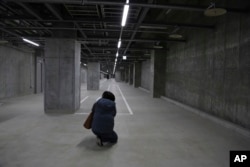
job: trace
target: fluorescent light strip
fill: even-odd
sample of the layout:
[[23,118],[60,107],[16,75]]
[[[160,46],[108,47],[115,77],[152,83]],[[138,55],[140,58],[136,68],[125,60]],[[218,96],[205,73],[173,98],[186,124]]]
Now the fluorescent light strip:
[[38,46],[40,45],[36,43],[27,39],[23,38],[22,37],[23,41],[24,41],[33,45]]
[[118,51],[116,54],[116,57],[118,57]]
[[118,43],[118,48],[120,48],[121,44],[121,40],[119,40]]
[[127,4],[125,5],[124,6],[123,15],[122,20],[122,24],[121,22],[122,27],[124,27],[126,23],[127,18],[129,9],[129,5]]

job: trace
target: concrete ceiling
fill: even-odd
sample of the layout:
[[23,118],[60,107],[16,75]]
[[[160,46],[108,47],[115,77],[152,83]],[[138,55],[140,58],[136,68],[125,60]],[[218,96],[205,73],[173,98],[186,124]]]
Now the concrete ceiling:
[[[121,21],[124,5],[127,0],[105,0],[101,1],[85,0],[2,0],[0,3],[0,22],[1,40],[6,40],[16,45],[22,42],[22,36],[38,43],[43,47],[45,39],[55,37],[58,32],[65,33],[72,30],[77,32],[76,38],[82,44],[82,50],[81,61],[85,63],[91,61],[100,61],[103,67],[113,65],[116,52],[119,51],[118,65],[150,59],[148,53],[153,49],[161,49],[168,50],[169,43],[181,43],[189,41],[187,37],[190,31],[214,31],[216,25],[221,17],[225,17],[225,15],[216,17],[208,17],[204,15],[204,11],[211,5],[211,0],[129,0],[130,8],[127,23],[123,29],[121,26]],[[214,0],[215,8],[223,8],[227,10],[227,13],[246,13],[250,4],[249,0]],[[171,38],[170,34],[177,34],[183,36],[180,38]],[[117,44],[120,37],[122,41],[121,48],[117,50]],[[127,61],[121,60],[122,55],[127,55]],[[156,45],[162,46],[162,48],[155,48]]]

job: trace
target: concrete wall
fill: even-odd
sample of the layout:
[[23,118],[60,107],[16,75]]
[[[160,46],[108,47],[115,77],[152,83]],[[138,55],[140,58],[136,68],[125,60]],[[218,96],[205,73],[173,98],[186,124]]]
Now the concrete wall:
[[44,50],[40,48],[39,48],[35,50],[35,66],[36,64],[35,69],[35,93],[42,93],[44,88]]
[[117,82],[121,82],[122,81],[121,72],[122,71],[116,71],[115,74],[115,81]]
[[170,51],[167,56],[166,65],[166,77],[165,92],[166,96],[199,109],[250,129],[250,78],[249,80],[250,72],[250,16],[245,15],[233,14],[228,13],[228,14],[219,18],[216,30],[207,30],[190,32],[188,38],[187,36],[188,42],[184,44],[177,44],[170,46]]
[[45,41],[45,61],[44,65],[45,73],[44,103],[44,108],[46,113],[74,113],[80,106],[80,48],[80,44],[75,39],[57,38],[47,38]]
[[134,63],[134,70],[133,75],[134,73],[133,77],[133,81],[134,80],[133,86],[136,88],[141,86],[141,62],[138,62]]
[[34,89],[35,65],[34,51],[31,50],[27,48],[18,48],[5,45],[0,45],[0,98],[3,98],[19,96],[34,93]]
[[43,58],[41,57],[37,57],[36,55],[36,69],[35,74],[36,72],[35,85],[35,93],[41,93],[43,92],[44,84],[44,65]]
[[133,85],[134,81],[133,82],[134,77],[133,79],[134,71],[134,66],[135,65],[131,64],[129,66],[129,84],[132,85]]
[[99,80],[100,82],[100,63],[98,62],[92,62],[90,63],[89,61],[87,71],[87,90],[99,90],[100,85]]
[[86,67],[82,65],[81,68],[81,83],[87,83],[87,68]]
[[150,90],[150,81],[151,83],[150,79],[151,81],[150,76],[150,60],[149,60],[142,62],[141,67],[142,71],[141,69],[141,87],[145,89]]

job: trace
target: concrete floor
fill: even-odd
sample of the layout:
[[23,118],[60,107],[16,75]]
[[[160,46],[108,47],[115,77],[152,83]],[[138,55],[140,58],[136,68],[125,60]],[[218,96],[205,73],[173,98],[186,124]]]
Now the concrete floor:
[[[85,166],[96,167],[159,167],[163,166],[172,167],[179,167],[183,166],[188,167],[229,167],[229,150],[250,150],[250,138],[218,124],[166,101],[162,99],[152,99],[148,93],[124,83],[117,83],[112,80],[101,80],[100,91],[86,91],[86,85],[82,85],[82,98],[81,108],[75,114],[69,115],[45,115],[43,109],[43,95],[40,94],[2,100],[0,102],[0,167],[33,167],[37,166],[42,167],[81,167]],[[101,148],[96,145],[95,137],[90,130],[83,129],[82,124],[93,104],[106,88],[111,91],[116,95],[117,109],[118,113],[115,124],[115,129],[119,136],[119,140],[117,144],[111,147],[103,147]]]

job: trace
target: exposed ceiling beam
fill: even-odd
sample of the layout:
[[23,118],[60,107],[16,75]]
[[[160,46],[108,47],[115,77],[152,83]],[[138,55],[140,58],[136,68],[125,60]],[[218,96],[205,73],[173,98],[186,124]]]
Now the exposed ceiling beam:
[[[115,58],[113,57],[114,58],[102,57],[98,58],[94,57],[81,57],[81,60],[97,60],[102,61],[102,59],[105,63],[106,61],[107,60],[113,62]],[[141,60],[147,60],[151,58],[136,57],[134,58],[129,58],[127,57],[126,61],[130,61]],[[125,61],[121,59],[123,58],[121,58],[117,60],[120,62],[121,61]]]
[[[108,50],[111,51],[109,50],[116,51],[117,50],[116,46],[114,47],[88,47],[92,50],[105,50],[103,51]],[[140,47],[136,48],[136,47],[131,48],[130,46],[129,51],[138,51],[153,50],[159,50],[158,48],[151,48],[150,47],[144,48]],[[124,50],[127,48],[119,48],[119,50]],[[159,49],[161,50],[169,50],[164,48],[162,49]],[[83,50],[85,50],[84,47]]]
[[[206,10],[208,6],[194,6],[188,5],[170,4],[157,4],[139,3],[135,3],[129,2],[130,6],[139,7],[150,8],[163,9],[167,9],[182,10],[191,11],[204,12],[205,8]],[[90,4],[97,5],[95,4],[104,5],[109,5],[122,6],[126,3],[124,2],[120,2],[106,1],[80,0],[18,0],[20,2],[42,3],[55,3],[74,4],[79,4],[77,5],[86,4]],[[233,9],[227,9],[229,8],[225,9],[229,12],[247,12],[247,10]],[[11,2],[16,2],[17,0],[6,0],[4,1]],[[224,7],[216,6],[219,8],[223,8]]]
[[45,3],[45,6],[56,16],[58,20],[62,21],[63,19],[60,14],[55,10],[57,9],[54,9],[52,5],[48,3]]
[[18,38],[21,38],[21,36],[13,32],[0,27],[0,30],[12,35]]
[[[144,42],[186,42],[186,40],[184,39],[129,39],[123,38],[122,41],[129,41]],[[105,40],[110,41],[117,41],[117,38],[103,38],[99,37],[101,38],[88,38],[87,40],[81,39],[83,38],[78,38],[79,42],[83,42],[84,44],[84,42],[93,41]]]
[[[36,21],[41,20],[43,19],[37,14],[27,5],[20,2],[16,2],[15,0],[15,3],[19,5],[23,8],[30,14],[34,16],[34,17],[38,19],[38,20]],[[42,28],[43,26],[45,30],[47,30],[51,35],[52,33],[52,32],[44,27],[44,26],[39,23],[37,23],[41,25]]]
[[[147,14],[149,10],[149,8],[145,8],[144,10],[143,8],[142,14],[140,16],[136,25],[133,33],[132,34],[130,39],[131,39],[127,45],[125,50],[124,50],[123,54],[126,54],[127,51],[131,44],[131,43],[135,36],[137,32],[137,30],[138,30],[140,26]],[[150,4],[153,3],[153,0],[148,0],[149,5]]]
[[[94,28],[80,28],[80,27],[76,29],[76,27],[46,27],[47,28],[45,29],[54,30],[76,30],[91,31],[92,33],[93,29]],[[22,26],[14,26],[9,27],[3,27],[6,29],[24,30],[43,30],[45,27],[39,27],[35,26],[37,27],[32,26],[28,27]],[[127,32],[133,32],[135,31],[143,33],[149,33],[166,34],[170,34],[170,32],[157,30],[159,31],[149,30],[138,30],[126,29],[122,31]],[[100,32],[120,32],[120,29],[107,29],[103,28],[101,29],[96,29],[93,31]]]
[[[132,41],[145,43],[164,42],[186,42],[186,40],[184,39],[172,39],[168,38],[170,39],[133,39],[132,38]],[[77,38],[78,42],[80,42],[82,44],[87,44],[92,42],[95,41],[99,42],[100,41],[117,41],[117,38],[106,38],[100,37],[98,38]],[[29,35],[23,35],[23,37],[26,37],[32,40],[33,38],[33,40],[37,40],[41,41],[41,42],[45,40],[45,38],[51,38],[51,36],[46,36],[40,37]],[[123,38],[124,43],[125,42],[129,42],[131,39],[129,39]]]
[[14,2],[23,8],[30,14],[39,20],[42,20],[42,18],[31,9],[30,10],[30,6],[29,8],[26,4],[24,4],[19,1],[16,1]]
[[[85,33],[81,30],[78,31],[82,34],[82,35],[84,39],[88,39]],[[91,55],[92,55],[92,52],[85,43],[82,43],[87,50],[88,50]],[[76,26],[79,30],[80,27],[78,23],[75,23]]]
[[[173,23],[169,23],[167,22],[159,24],[160,23],[148,22],[144,22],[140,25],[143,26],[149,26],[156,27],[157,30],[157,27],[161,27],[176,26],[186,28],[195,28],[214,29],[215,27],[214,25],[210,25],[194,24]],[[45,19],[47,20],[40,20],[38,21],[45,22],[60,22],[64,23],[69,22],[86,23],[93,24],[99,24],[100,22],[107,23],[111,23],[116,24],[120,26],[120,22],[119,20],[103,19],[97,19],[93,20],[85,19],[75,19],[57,20],[49,20]],[[33,19],[21,17],[1,17],[0,15],[0,20],[16,20],[33,21],[37,22],[37,19]],[[135,24],[138,22],[129,21],[128,24]],[[123,29],[123,31],[128,31],[130,30]]]
[[[61,16],[50,4],[46,3],[45,6],[58,18],[61,22],[63,19]],[[85,33],[80,29],[79,30],[80,27],[78,23],[76,22],[74,22],[76,26],[84,38],[87,39],[87,37]],[[83,43],[83,46],[88,50],[91,55],[93,54],[91,50],[89,49],[87,45]]]

